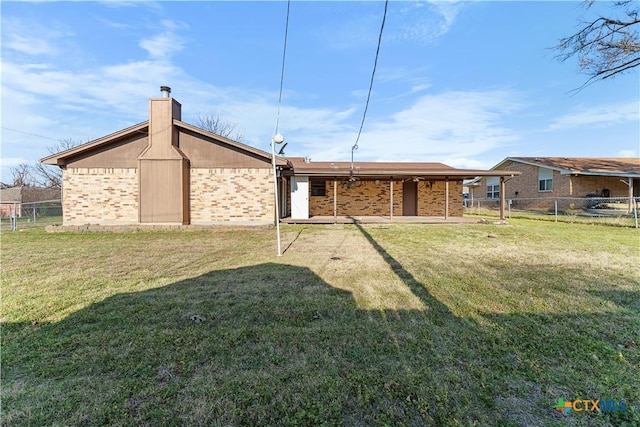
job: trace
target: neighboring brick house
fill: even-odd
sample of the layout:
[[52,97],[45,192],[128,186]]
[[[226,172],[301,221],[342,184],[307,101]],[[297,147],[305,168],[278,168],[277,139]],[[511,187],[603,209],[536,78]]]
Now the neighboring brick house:
[[34,203],[38,202],[60,200],[61,192],[59,188],[31,186],[19,186],[0,189],[0,217],[7,218],[15,214],[16,216],[21,217],[23,213],[23,204],[30,204],[29,207],[33,206]]
[[275,220],[274,186],[278,188],[280,217],[290,217],[294,219],[333,215],[348,216],[394,215],[417,216],[462,216],[462,180],[480,176],[496,176],[500,181],[519,172],[494,170],[490,171],[455,169],[440,163],[346,163],[310,162],[302,158],[275,158],[278,183],[274,185],[273,167],[271,154],[207,131],[181,121],[181,104],[170,97],[170,88],[162,86],[162,97],[149,99],[149,120],[60,153],[41,159],[44,164],[57,165],[63,169],[63,225],[192,224],[273,224]]
[[[526,205],[535,206],[537,199],[562,198],[588,198],[600,197],[611,198],[627,198],[640,196],[640,158],[575,158],[553,157],[508,157],[491,169],[517,171],[522,174],[509,181],[505,197],[522,206]],[[490,199],[499,197],[499,192],[494,177],[479,177],[470,184],[473,199]],[[561,204],[572,207],[577,204],[570,200],[563,200]]]

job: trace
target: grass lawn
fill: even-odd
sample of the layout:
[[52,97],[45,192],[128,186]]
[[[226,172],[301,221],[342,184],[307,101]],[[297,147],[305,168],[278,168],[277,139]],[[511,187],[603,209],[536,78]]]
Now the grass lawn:
[[[635,229],[512,219],[508,225],[389,225],[283,226],[283,257],[275,257],[275,229],[166,232],[49,234],[39,230],[2,233],[2,385],[2,425],[226,426],[230,425],[463,426],[640,426],[640,234]],[[624,411],[572,411],[565,415],[554,409],[558,400],[624,401]]]

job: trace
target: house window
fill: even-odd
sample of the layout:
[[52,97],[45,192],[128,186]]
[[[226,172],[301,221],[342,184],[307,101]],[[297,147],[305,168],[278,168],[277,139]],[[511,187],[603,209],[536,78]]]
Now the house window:
[[548,192],[553,190],[553,170],[544,168],[539,168],[539,192]]
[[324,180],[313,180],[312,178],[310,188],[311,186],[311,196],[326,196],[326,185]]
[[499,199],[500,197],[500,189],[499,178],[497,177],[491,177],[487,178],[487,190],[486,195],[487,199]]

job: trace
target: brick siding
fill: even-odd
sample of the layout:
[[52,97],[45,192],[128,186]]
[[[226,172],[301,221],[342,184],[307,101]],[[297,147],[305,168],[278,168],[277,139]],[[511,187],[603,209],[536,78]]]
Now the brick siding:
[[63,211],[63,225],[98,224],[129,224],[138,222],[138,180],[137,169],[133,168],[70,168],[63,171],[63,193],[62,197]]
[[[337,181],[337,216],[351,215],[358,216],[390,216],[390,181],[381,181],[376,185],[375,181],[356,181],[355,188],[349,188],[344,181]],[[445,216],[445,183],[440,181],[435,182],[430,186],[422,181],[418,183],[418,216]],[[334,216],[334,197],[333,180],[325,180],[325,196],[309,196],[309,216]],[[462,183],[458,181],[449,181],[449,216],[462,216]],[[393,214],[399,216],[403,215],[403,181],[394,181],[393,199],[394,203]]]
[[203,224],[223,222],[254,222],[273,223],[275,216],[273,198],[273,177],[271,169],[237,168],[218,168],[214,169],[192,168],[190,172],[190,179],[191,195],[190,200],[192,224]]

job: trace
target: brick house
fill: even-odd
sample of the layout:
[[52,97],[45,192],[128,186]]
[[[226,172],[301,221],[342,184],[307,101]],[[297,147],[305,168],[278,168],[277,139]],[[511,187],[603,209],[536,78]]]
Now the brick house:
[[170,96],[170,88],[162,86],[162,97],[149,99],[149,120],[40,160],[44,163],[63,168],[63,225],[192,224],[273,224],[275,220],[274,185],[278,188],[279,216],[303,219],[313,216],[338,215],[359,215],[462,216],[462,181],[478,176],[495,176],[500,181],[519,172],[456,169],[439,163],[377,163],[311,162],[307,159],[275,157],[275,169],[271,154],[196,127],[181,120],[181,104]]
[[316,216],[414,216],[459,217],[463,216],[463,181],[479,175],[497,177],[499,184],[507,176],[517,175],[517,172],[456,169],[441,163],[433,162],[399,162],[395,163],[375,162],[324,162],[313,162],[300,158],[289,158],[292,169],[284,174],[291,174],[291,219],[304,219]]
[[[505,197],[522,206],[526,205],[535,206],[536,199],[563,198],[592,198],[596,197],[611,198],[627,198],[640,196],[640,158],[575,158],[553,157],[508,157],[492,168],[496,170],[507,170],[520,172],[520,175],[510,180]],[[469,184],[473,199],[497,199],[500,195],[496,179],[491,177],[479,177]],[[565,199],[562,204],[569,206],[574,202]]]
[[61,192],[59,188],[28,186],[19,186],[0,189],[0,217],[7,218],[14,215],[20,218],[23,214],[23,204],[29,204],[30,209],[36,202],[53,201],[60,200]]

